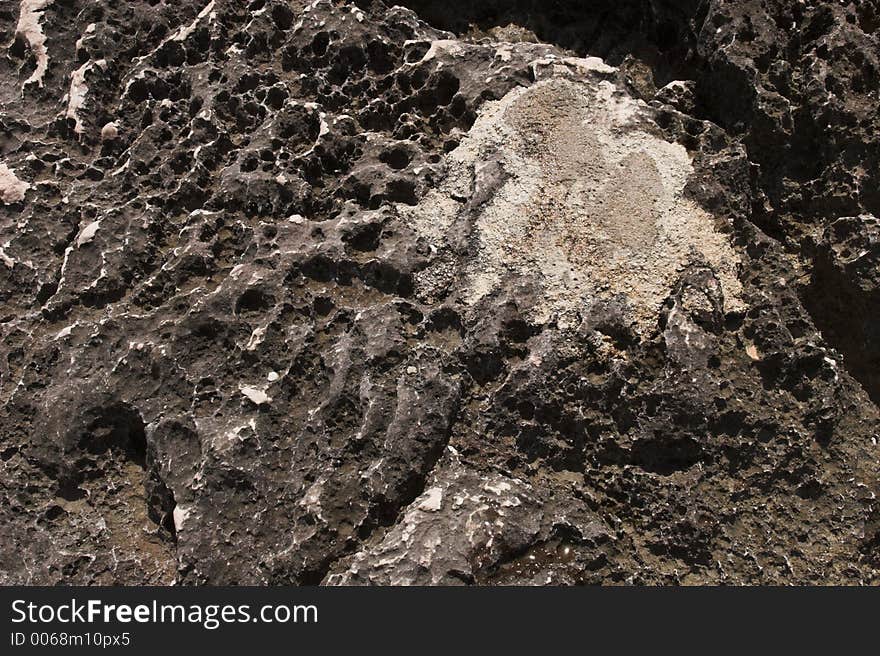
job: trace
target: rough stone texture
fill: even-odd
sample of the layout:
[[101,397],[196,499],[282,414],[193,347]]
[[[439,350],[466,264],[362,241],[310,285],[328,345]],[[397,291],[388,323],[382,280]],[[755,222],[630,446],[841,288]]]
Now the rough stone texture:
[[799,1],[409,1],[391,9],[380,2],[23,0],[0,5],[0,558],[0,583],[306,584],[877,583],[880,566],[877,334],[880,194],[877,2]]

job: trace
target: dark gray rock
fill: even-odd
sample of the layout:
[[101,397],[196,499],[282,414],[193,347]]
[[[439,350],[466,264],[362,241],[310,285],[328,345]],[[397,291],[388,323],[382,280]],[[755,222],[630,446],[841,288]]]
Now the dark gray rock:
[[[877,275],[877,2],[695,2],[495,2],[311,3],[286,1],[116,2],[12,2],[0,10],[0,409],[0,583],[284,584],[877,583],[880,564],[878,486]],[[619,182],[583,190],[584,180]]]

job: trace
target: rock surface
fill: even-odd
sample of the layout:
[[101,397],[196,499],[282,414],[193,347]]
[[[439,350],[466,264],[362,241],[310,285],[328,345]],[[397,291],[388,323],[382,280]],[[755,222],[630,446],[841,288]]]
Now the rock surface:
[[21,0],[0,6],[0,491],[0,584],[550,584],[877,583],[880,578],[880,449],[878,445],[880,262],[879,4],[873,0],[605,1],[370,2]]

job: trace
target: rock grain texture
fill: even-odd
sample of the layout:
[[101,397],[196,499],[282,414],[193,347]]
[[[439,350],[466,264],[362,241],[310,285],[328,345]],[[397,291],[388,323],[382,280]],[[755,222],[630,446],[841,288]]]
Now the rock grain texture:
[[880,333],[875,319],[880,311],[880,5],[872,0],[409,1],[393,7],[378,1],[224,0],[7,0],[0,10],[0,584],[868,584],[880,582]]

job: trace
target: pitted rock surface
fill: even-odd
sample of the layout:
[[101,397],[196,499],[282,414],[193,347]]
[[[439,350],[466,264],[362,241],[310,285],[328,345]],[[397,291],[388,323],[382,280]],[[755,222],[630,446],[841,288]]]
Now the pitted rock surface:
[[880,563],[877,337],[878,183],[878,7],[876,1],[614,2],[383,2],[21,0],[0,6],[0,519],[0,582],[39,584],[552,584],[877,583]]

